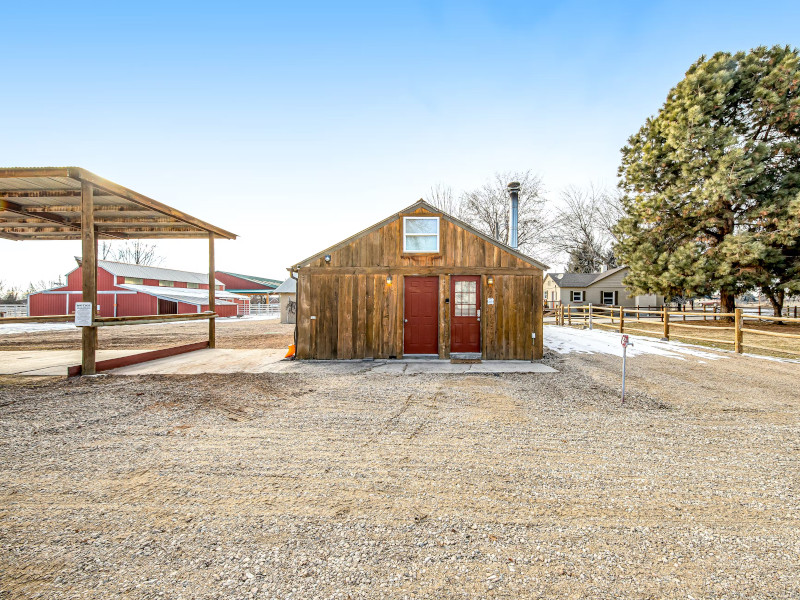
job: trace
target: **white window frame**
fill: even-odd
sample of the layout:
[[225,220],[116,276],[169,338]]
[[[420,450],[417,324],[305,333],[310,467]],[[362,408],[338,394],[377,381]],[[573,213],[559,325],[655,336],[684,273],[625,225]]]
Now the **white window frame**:
[[[440,253],[441,248],[440,227],[440,217],[413,216],[403,217],[403,253],[436,254]],[[417,237],[430,237],[434,235],[430,233],[406,233],[406,224],[409,219],[418,220],[431,220],[436,222],[436,251],[427,251],[411,250],[407,249],[407,240],[408,236]]]
[[199,289],[199,284],[197,283],[188,282],[187,284],[187,288],[190,289]]
[[[601,300],[603,305],[608,306],[613,306],[615,303],[615,299],[616,293],[613,291],[602,291],[601,294]],[[606,302],[606,294],[610,294],[611,298],[611,302]]]
[[159,287],[175,287],[175,283],[174,281],[166,280],[159,280]]
[[123,283],[125,284],[138,285],[143,285],[144,280],[142,279],[144,278],[130,277],[124,277],[123,279]]
[[[571,290],[570,293],[571,302],[584,302],[585,300],[585,291],[583,290],[578,291],[574,290]],[[576,298],[577,295],[580,295],[580,298]]]

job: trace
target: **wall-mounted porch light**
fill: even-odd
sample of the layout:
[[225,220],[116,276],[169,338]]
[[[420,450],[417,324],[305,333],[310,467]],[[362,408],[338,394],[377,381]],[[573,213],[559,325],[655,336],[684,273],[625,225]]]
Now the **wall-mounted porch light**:
[[326,263],[330,263],[331,261],[331,256],[332,255],[328,254],[324,256],[324,260]]
[[487,277],[487,284],[489,285],[493,285],[494,283],[494,279],[491,275]]
[[387,275],[386,281],[387,285],[391,285],[392,283],[392,277],[391,275]]

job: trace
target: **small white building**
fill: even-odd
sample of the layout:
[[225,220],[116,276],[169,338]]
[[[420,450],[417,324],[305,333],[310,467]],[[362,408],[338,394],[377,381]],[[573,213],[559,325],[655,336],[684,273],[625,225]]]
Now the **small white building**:
[[582,305],[587,304],[632,307],[659,307],[664,305],[664,297],[651,294],[647,295],[631,296],[622,281],[629,271],[629,267],[623,266],[606,270],[599,273],[548,273],[543,282],[544,303],[548,307],[555,307],[561,304],[566,305]]
[[296,301],[297,281],[292,278],[288,278],[270,293],[279,295],[280,301],[280,322],[292,324],[296,323],[297,307]]

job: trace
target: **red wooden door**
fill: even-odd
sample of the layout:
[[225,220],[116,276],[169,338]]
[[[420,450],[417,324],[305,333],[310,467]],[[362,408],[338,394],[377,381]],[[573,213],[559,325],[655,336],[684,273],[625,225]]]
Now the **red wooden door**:
[[433,354],[438,355],[438,277],[405,277],[404,312],[404,354]]
[[451,343],[450,348],[451,352],[476,353],[481,353],[480,326],[480,276],[451,276]]

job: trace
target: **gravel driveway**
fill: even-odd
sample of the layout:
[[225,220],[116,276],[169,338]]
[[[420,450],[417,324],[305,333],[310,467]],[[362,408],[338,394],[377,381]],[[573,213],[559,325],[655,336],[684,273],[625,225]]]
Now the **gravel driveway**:
[[787,598],[800,596],[800,438],[796,366],[739,357],[702,365],[652,355],[631,362],[630,403],[619,406],[616,356],[548,354],[557,374],[487,376],[336,374],[322,368],[308,375],[106,376],[80,380],[5,380],[0,390],[0,598],[282,598]]

